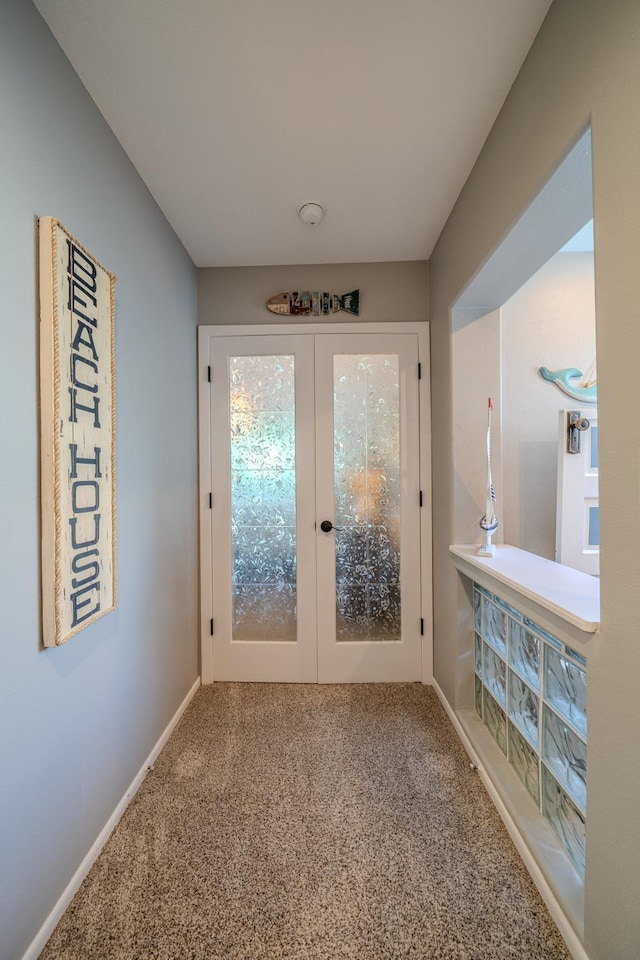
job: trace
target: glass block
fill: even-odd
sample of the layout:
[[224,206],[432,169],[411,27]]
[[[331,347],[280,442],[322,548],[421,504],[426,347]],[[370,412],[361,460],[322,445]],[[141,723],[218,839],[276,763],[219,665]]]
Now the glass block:
[[478,633],[482,633],[482,594],[475,588],[473,594],[474,618],[474,628]]
[[507,615],[493,603],[484,599],[483,606],[483,620],[484,630],[483,635],[485,640],[493,646],[501,655],[506,656],[506,641]]
[[482,640],[478,633],[474,633],[474,664],[475,672],[480,676],[482,676]]
[[545,647],[545,698],[555,710],[573,725],[586,737],[587,728],[586,677],[586,671],[549,647]]
[[560,650],[562,649],[562,644],[557,638],[542,628],[535,622],[531,620],[527,617],[523,617],[523,621],[525,625],[531,628],[538,633],[538,635],[542,637],[551,645]]
[[540,639],[522,624],[511,621],[509,636],[509,662],[524,678],[534,689],[539,690],[540,658]]
[[542,804],[543,814],[549,822],[565,848],[580,875],[584,877],[585,861],[585,848],[586,822],[584,816],[543,764],[542,771]]
[[582,811],[586,810],[586,792],[587,748],[585,743],[545,705],[543,705],[542,748],[542,756],[545,762]]
[[474,584],[475,589],[492,601],[493,595],[484,587],[477,583]]
[[520,621],[523,618],[520,612],[499,597],[495,596],[494,601],[499,607],[507,612],[512,617],[516,620]]
[[506,715],[494,698],[489,693],[486,688],[483,688],[484,722],[493,737],[504,754],[506,755],[507,750]]
[[483,677],[485,685],[491,693],[499,702],[503,708],[506,707],[506,663],[486,644],[484,644],[483,655]]
[[511,721],[509,721],[509,761],[535,803],[539,806],[539,759],[537,754]]
[[538,720],[539,698],[513,671],[509,670],[509,713],[510,717],[536,750],[538,749]]
[[482,719],[482,684],[480,679],[478,676],[474,676],[474,691],[475,709],[479,717]]
[[565,652],[568,656],[577,661],[581,665],[586,667],[586,658],[584,657],[575,650],[569,646],[565,644]]

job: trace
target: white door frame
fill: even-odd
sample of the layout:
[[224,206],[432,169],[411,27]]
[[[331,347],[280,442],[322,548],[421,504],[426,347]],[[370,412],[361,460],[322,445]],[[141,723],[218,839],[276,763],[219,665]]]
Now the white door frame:
[[210,508],[212,448],[209,368],[211,364],[210,343],[213,338],[222,337],[339,333],[415,333],[418,341],[418,359],[423,372],[419,394],[420,468],[420,488],[423,494],[420,533],[421,567],[421,603],[424,626],[421,679],[423,684],[431,684],[433,677],[432,559],[430,361],[429,324],[425,322],[393,322],[353,323],[304,323],[241,325],[199,325],[198,330],[199,503],[200,548],[200,636],[201,680],[204,685],[215,681],[211,622],[214,618],[212,582],[212,552],[213,548],[212,513]]

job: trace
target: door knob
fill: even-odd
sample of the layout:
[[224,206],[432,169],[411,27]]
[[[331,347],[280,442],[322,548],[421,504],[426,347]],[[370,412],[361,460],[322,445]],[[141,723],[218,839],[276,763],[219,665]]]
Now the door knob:
[[590,426],[590,422],[587,418],[583,417],[580,411],[568,411],[567,420],[567,429],[568,435],[567,452],[570,454],[579,454],[581,450],[580,437],[580,432],[588,430]]
[[320,528],[323,532],[328,533],[334,528],[332,522],[329,520],[323,520],[320,525]]

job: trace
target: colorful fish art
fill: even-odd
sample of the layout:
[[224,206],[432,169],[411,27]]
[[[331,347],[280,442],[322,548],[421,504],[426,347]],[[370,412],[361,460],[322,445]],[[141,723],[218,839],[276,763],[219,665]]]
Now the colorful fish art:
[[284,316],[325,316],[342,311],[359,316],[359,290],[355,290],[341,296],[320,291],[284,292],[276,295],[268,300],[266,306],[273,313]]

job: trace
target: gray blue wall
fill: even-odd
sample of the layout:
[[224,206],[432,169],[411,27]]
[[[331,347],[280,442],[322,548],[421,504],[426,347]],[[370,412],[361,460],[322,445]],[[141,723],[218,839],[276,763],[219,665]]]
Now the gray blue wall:
[[[0,194],[2,198],[0,440],[0,957],[17,960],[25,950],[197,675],[195,270],[30,2],[3,0],[0,9]],[[602,451],[602,632],[591,654],[586,934],[591,960],[636,960],[640,943],[640,833],[638,826],[640,786],[640,646],[637,636],[640,625],[640,422],[627,416],[638,404],[640,274],[636,265],[640,241],[640,57],[640,6],[636,0],[556,0],[434,251],[430,269],[432,340],[436,677],[452,702],[456,701],[457,582],[447,552],[453,526],[449,307],[547,179],[558,161],[591,120],[593,132],[596,298]],[[117,277],[117,328],[119,608],[58,650],[40,650],[37,336],[35,216],[56,215]],[[201,323],[257,322],[263,298],[290,284],[321,286],[320,273],[298,267],[299,274],[258,276],[242,304],[233,300],[243,276],[213,271],[227,286],[205,299],[209,270],[201,273]],[[391,319],[393,286],[384,304],[361,319]],[[381,282],[385,265],[369,265],[372,273],[352,285]],[[397,319],[425,319],[403,310],[397,309]]]
[[[32,4],[23,0],[4,0],[0,6],[0,208],[2,212],[0,242],[0,636],[0,954],[4,960],[21,957],[198,674],[197,636],[196,397],[196,270]],[[39,488],[37,272],[35,219],[39,214],[57,217],[97,258],[117,274],[117,424],[118,608],[58,649],[40,648],[39,553]]]
[[636,960],[640,954],[640,703],[638,688],[640,673],[640,419],[628,415],[638,407],[640,356],[640,272],[637,265],[640,246],[640,55],[640,4],[634,0],[555,0],[436,246],[430,262],[432,367],[433,443],[435,654],[435,676],[451,703],[458,707],[461,648],[458,639],[458,579],[447,553],[455,522],[451,430],[451,355],[450,310],[459,295],[536,196],[567,151],[591,122],[592,131],[595,271],[601,470],[601,634],[592,639],[589,660],[589,759],[585,933],[590,960]]

